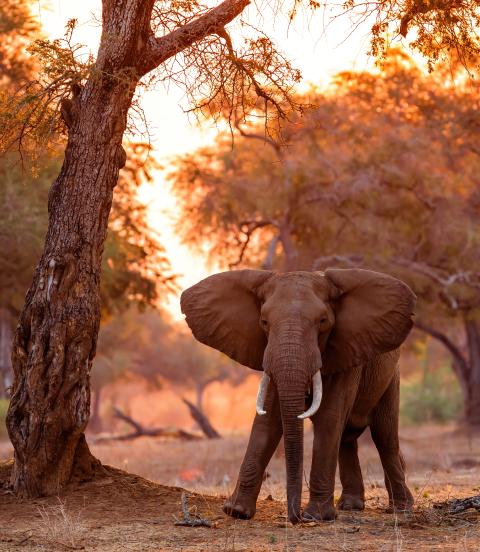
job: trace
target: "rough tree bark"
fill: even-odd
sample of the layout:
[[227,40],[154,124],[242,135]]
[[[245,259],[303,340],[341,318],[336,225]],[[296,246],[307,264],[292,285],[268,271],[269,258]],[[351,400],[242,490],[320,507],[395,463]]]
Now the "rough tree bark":
[[97,462],[90,453],[83,434],[89,417],[90,401],[90,371],[95,353],[100,317],[99,287],[101,259],[114,187],[117,183],[119,170],[125,164],[125,153],[121,144],[135,87],[143,75],[193,43],[219,30],[243,11],[250,0],[227,0],[197,19],[163,37],[156,38],[151,29],[151,18],[154,0],[104,0],[102,11],[102,34],[96,63],[84,87],[76,85],[72,88],[73,98],[62,103],[62,114],[69,128],[67,145],[62,169],[49,194],[49,224],[43,253],[34,275],[14,337],[12,363],[14,373],[13,392],[7,418],[8,432],[15,450],[11,483],[13,490],[21,496],[32,497],[59,493],[77,470],[84,478],[93,473]]

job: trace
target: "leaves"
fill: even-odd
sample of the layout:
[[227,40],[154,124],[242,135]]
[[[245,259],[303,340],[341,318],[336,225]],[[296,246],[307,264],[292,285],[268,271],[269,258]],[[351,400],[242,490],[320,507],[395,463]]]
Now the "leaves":
[[[281,125],[282,143],[257,140],[262,131],[253,127],[236,139],[233,146],[226,135],[218,139],[215,145],[179,158],[170,176],[181,207],[182,223],[177,226],[185,241],[198,249],[207,249],[212,260],[233,267],[240,259],[245,266],[261,266],[269,256],[271,245],[275,246],[274,267],[283,268],[290,249],[294,250],[295,269],[320,267],[319,262],[350,262],[398,274],[409,281],[423,300],[424,313],[429,305],[444,316],[453,309],[466,312],[479,306],[480,238],[477,221],[480,206],[477,183],[480,160],[476,145],[480,136],[477,87],[467,80],[453,88],[445,84],[442,73],[424,75],[402,51],[392,51],[385,61],[382,73],[341,73],[323,95],[314,90],[300,101],[313,106]],[[446,287],[440,281],[452,281]]]

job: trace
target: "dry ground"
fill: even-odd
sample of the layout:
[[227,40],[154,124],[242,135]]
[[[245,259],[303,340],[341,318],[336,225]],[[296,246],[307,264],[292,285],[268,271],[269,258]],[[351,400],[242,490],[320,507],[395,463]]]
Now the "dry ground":
[[[232,489],[247,439],[239,436],[215,441],[187,442],[168,442],[146,438],[130,442],[92,444],[93,451],[103,462],[139,474],[135,475],[109,467],[100,479],[71,488],[63,496],[28,501],[16,499],[1,484],[6,481],[10,467],[7,462],[0,467],[0,551],[57,551],[80,550],[100,552],[140,551],[284,551],[376,551],[419,550],[480,551],[480,513],[470,511],[454,516],[432,507],[435,502],[480,493],[480,438],[463,434],[450,427],[423,427],[402,430],[402,445],[409,469],[409,484],[417,500],[416,513],[406,517],[385,514],[386,496],[376,450],[366,438],[360,452],[367,491],[367,509],[360,513],[341,513],[335,522],[292,526],[285,523],[284,478],[283,457],[279,451],[271,462],[255,518],[250,521],[237,521],[222,515],[221,508],[223,497]],[[188,528],[174,526],[174,516],[180,517],[181,490],[176,484],[193,492],[190,503],[200,514],[213,522],[214,528]],[[10,456],[9,444],[0,445],[0,458]],[[308,462],[311,436],[307,435],[306,454]]]

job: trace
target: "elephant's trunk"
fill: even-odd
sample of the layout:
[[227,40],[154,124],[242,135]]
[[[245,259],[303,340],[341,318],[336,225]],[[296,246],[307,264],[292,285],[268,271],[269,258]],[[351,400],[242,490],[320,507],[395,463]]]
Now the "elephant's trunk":
[[293,382],[285,382],[277,386],[279,396],[284,439],[286,468],[287,490],[288,518],[292,523],[299,522],[301,515],[301,504],[303,471],[303,420],[298,417],[305,410],[305,389],[303,385],[298,385],[298,381],[293,388]]
[[283,430],[285,450],[287,489],[288,517],[291,522],[295,523],[300,521],[303,472],[303,420],[300,416],[305,412],[305,399],[313,376],[319,369],[321,365],[320,353],[317,346],[308,347],[303,339],[293,342],[291,332],[288,341],[284,339],[279,341],[270,338],[264,359],[265,371],[273,378],[278,391]]

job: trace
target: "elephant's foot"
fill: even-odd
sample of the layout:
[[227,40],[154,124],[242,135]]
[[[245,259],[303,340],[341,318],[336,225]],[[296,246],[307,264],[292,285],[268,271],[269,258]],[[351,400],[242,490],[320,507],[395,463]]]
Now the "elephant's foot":
[[386,513],[390,514],[399,513],[411,513],[413,510],[413,502],[397,501],[392,502],[390,501],[388,506],[386,510]]
[[386,513],[408,513],[413,511],[414,499],[407,487],[404,491],[396,497],[390,498],[388,508],[386,509]]
[[331,498],[323,501],[311,499],[305,509],[304,509],[302,517],[304,521],[317,521],[315,520],[331,521],[335,519],[337,514]]
[[338,502],[337,506],[340,510],[349,511],[363,511],[365,507],[365,504],[363,495],[357,495],[342,493],[342,494]]
[[241,496],[234,492],[230,498],[226,500],[223,506],[223,512],[232,517],[240,519],[251,519],[255,515],[256,509],[256,499],[251,497]]

